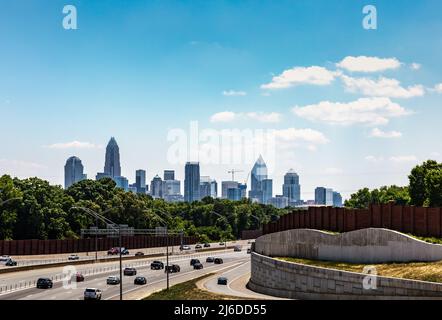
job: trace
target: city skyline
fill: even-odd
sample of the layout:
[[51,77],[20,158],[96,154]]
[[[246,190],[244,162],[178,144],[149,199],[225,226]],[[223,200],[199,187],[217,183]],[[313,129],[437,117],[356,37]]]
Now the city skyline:
[[[176,2],[134,1],[116,4],[71,2],[78,8],[79,30],[64,30],[61,23],[63,2],[42,0],[37,4],[20,1],[8,2],[0,14],[0,35],[5,42],[0,55],[0,115],[3,120],[2,135],[15,137],[3,141],[0,156],[0,173],[22,178],[38,176],[53,184],[64,185],[63,164],[74,154],[82,160],[89,178],[103,170],[103,151],[110,136],[116,136],[120,145],[122,175],[133,181],[135,169],[147,169],[148,181],[165,169],[176,170],[176,179],[184,181],[184,166],[186,161],[201,161],[201,174],[210,176],[220,182],[230,180],[228,171],[234,168],[245,172],[236,177],[242,183],[253,162],[206,163],[189,155],[172,163],[168,159],[171,144],[167,136],[177,128],[189,134],[192,121],[196,121],[200,128],[220,132],[226,129],[275,130],[277,148],[272,155],[264,154],[273,183],[273,194],[279,194],[285,174],[290,167],[302,175],[302,199],[313,199],[316,186],[329,186],[341,192],[345,199],[362,187],[376,188],[386,185],[407,185],[409,169],[428,159],[442,161],[442,134],[438,124],[441,117],[442,67],[438,53],[442,48],[434,31],[442,28],[437,8],[442,8],[439,1],[402,1],[400,5],[386,1],[372,1],[379,13],[379,30],[368,31],[361,27],[362,7],[358,2],[302,1],[264,1],[251,7],[251,2],[220,1],[208,4],[197,0],[185,7]],[[33,11],[28,22],[33,28],[21,23],[24,10]],[[414,24],[405,23],[413,17]]]

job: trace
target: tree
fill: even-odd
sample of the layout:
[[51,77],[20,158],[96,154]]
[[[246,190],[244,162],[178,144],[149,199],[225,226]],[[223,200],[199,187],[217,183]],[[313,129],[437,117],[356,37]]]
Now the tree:
[[426,184],[426,176],[429,170],[442,170],[442,165],[433,160],[429,160],[420,165],[413,168],[409,176],[409,192],[411,200],[411,204],[418,206],[423,206],[428,198],[428,188]]
[[361,189],[356,192],[357,193],[351,195],[350,199],[345,201],[345,207],[351,208],[360,209],[368,208],[370,204],[384,204],[393,201],[397,204],[404,205],[408,204],[410,201],[410,199],[408,191],[408,187],[401,187],[393,185],[394,186],[384,186],[378,189],[375,189],[371,191],[367,188]]
[[16,208],[13,203],[19,200],[10,201],[10,199],[21,197],[21,192],[14,186],[13,181],[10,176],[6,175],[0,177],[0,239],[12,239],[13,235],[13,228],[16,223],[17,219],[17,213]]
[[432,169],[427,172],[425,178],[425,182],[426,190],[425,190],[427,197],[428,197],[424,203],[425,205],[433,207],[442,207],[442,169]]

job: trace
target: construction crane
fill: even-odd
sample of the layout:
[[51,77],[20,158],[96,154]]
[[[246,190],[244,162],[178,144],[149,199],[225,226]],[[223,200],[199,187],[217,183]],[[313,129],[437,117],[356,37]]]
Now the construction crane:
[[230,170],[227,172],[232,174],[232,181],[235,181],[234,178],[235,173],[242,172],[244,171],[242,170],[230,169],[232,170]]

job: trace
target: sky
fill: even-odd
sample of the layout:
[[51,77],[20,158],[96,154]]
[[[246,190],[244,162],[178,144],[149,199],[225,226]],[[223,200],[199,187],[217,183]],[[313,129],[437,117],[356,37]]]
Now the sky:
[[[112,135],[120,146],[122,173],[133,183],[136,169],[146,169],[148,181],[166,169],[175,169],[177,178],[184,180],[184,161],[201,161],[201,173],[220,181],[232,179],[227,170],[236,169],[235,180],[246,180],[255,160],[262,153],[274,181],[273,194],[281,194],[284,173],[293,168],[299,175],[303,200],[313,199],[315,186],[325,186],[341,192],[345,198],[362,187],[376,188],[385,185],[407,185],[409,170],[417,164],[428,159],[442,160],[442,130],[440,125],[442,93],[442,37],[441,2],[437,0],[410,1],[308,0],[249,1],[195,0],[190,1],[148,0],[115,1],[0,0],[0,116],[1,124],[0,173],[24,178],[35,176],[63,185],[65,160],[73,154],[81,159],[90,179],[103,170],[105,147]],[[77,29],[64,29],[64,5],[76,6]],[[368,4],[376,7],[377,29],[365,29],[363,8]],[[224,139],[230,134],[248,138],[232,140]]]

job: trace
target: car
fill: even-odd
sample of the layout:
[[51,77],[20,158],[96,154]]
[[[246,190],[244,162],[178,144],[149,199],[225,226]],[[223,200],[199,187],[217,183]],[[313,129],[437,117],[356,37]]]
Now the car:
[[204,248],[209,248],[211,245],[208,243],[204,243],[203,247],[204,245]]
[[147,279],[145,277],[141,276],[137,276],[134,280],[134,285],[146,285],[147,283]]
[[39,289],[48,289],[53,287],[53,281],[51,279],[47,278],[39,278],[37,281],[36,287]]
[[146,255],[142,252],[139,252],[135,253],[135,256],[142,256]]
[[119,252],[118,248],[112,248],[108,250],[107,254],[110,255],[114,255],[119,254]]
[[220,242],[219,244],[220,246],[224,246],[226,244],[224,242]]
[[73,254],[68,256],[68,260],[79,260],[80,259],[78,255]]
[[197,263],[200,263],[200,260],[198,259],[191,259],[190,262],[191,267],[192,266]]
[[6,262],[11,259],[11,257],[6,255],[2,255],[1,257],[0,255],[0,262]]
[[10,259],[5,263],[5,266],[17,266],[17,261]]
[[120,278],[116,276],[109,276],[106,281],[107,284],[109,285],[113,285],[120,284]]
[[217,282],[218,285],[227,285],[228,279],[225,277],[218,277]]
[[234,252],[240,252],[242,249],[242,247],[237,245],[238,246],[234,246]]
[[133,276],[137,274],[137,272],[135,268],[130,267],[126,267],[123,272],[125,276]]
[[76,275],[76,282],[83,282],[85,279],[83,275],[81,273],[77,272]]
[[214,262],[214,258],[212,257],[207,257],[206,260],[207,263],[213,263]]
[[84,292],[84,300],[101,300],[102,296],[102,292],[100,289],[94,288],[86,288]]
[[202,249],[202,246],[199,244],[198,243],[195,247],[195,249]]
[[194,269],[196,270],[203,269],[203,264],[198,262],[199,263],[195,263],[193,266]]
[[164,266],[163,262],[159,261],[153,261],[150,266],[151,266],[152,271],[153,270],[159,270],[164,268]]
[[124,255],[129,255],[129,250],[123,247],[122,250],[121,254]]
[[251,254],[251,248],[248,248],[247,250],[247,254]]
[[165,272],[170,273],[175,273],[180,272],[180,266],[175,264],[170,265],[165,267]]
[[190,246],[186,245],[182,245],[184,246],[180,246],[180,250],[187,250],[185,251],[190,250],[191,250]]
[[220,258],[215,258],[214,261],[215,264],[223,264],[223,260]]

